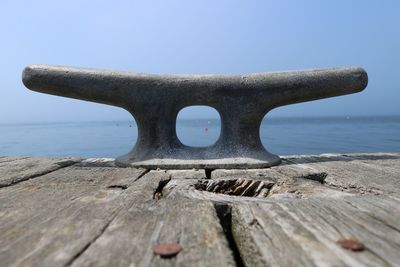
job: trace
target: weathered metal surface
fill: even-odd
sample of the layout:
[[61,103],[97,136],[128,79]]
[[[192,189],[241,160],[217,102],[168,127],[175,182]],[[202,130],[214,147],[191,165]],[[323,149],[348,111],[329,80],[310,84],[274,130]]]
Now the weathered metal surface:
[[[367,74],[363,69],[354,67],[271,73],[264,73],[236,76],[208,75],[155,75],[42,65],[32,65],[24,69],[23,82],[29,88],[36,91],[122,107],[132,114],[138,126],[138,139],[133,149],[126,155],[119,157],[116,161],[119,165],[152,168],[183,169],[194,168],[254,168],[269,167],[280,163],[279,157],[268,152],[262,145],[259,134],[260,124],[266,113],[279,106],[359,92],[367,86]],[[192,105],[206,105],[214,108],[219,112],[221,119],[221,135],[214,145],[203,148],[196,148],[183,145],[179,140],[176,133],[176,120],[178,112],[183,108]]]

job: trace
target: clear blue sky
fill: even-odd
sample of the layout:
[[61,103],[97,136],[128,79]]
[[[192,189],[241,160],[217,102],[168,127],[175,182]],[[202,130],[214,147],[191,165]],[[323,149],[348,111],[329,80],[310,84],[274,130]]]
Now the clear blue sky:
[[[0,54],[0,122],[20,122],[130,119],[130,115],[121,109],[98,104],[36,93],[25,89],[21,81],[21,72],[27,64],[53,64],[123,70],[153,73],[216,73],[231,74],[339,66],[360,66],[366,69],[369,75],[369,86],[363,93],[284,107],[272,111],[270,116],[372,115],[400,114],[400,1],[356,1],[346,0],[326,1],[318,0],[237,1],[233,0],[219,1],[191,0],[171,1],[167,0],[153,1],[100,1],[78,0],[61,1],[39,0],[0,0]],[[200,116],[208,116],[206,111]],[[188,114],[195,117],[200,114]]]

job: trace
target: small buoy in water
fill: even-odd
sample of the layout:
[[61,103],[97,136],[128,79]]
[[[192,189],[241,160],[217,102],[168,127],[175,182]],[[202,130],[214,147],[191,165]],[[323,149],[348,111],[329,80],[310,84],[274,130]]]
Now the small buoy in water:
[[208,132],[208,128],[206,126],[204,129],[204,132]]

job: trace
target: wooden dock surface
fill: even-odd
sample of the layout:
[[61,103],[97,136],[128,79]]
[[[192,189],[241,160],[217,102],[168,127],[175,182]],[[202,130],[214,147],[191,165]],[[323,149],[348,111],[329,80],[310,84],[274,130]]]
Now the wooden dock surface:
[[[151,170],[116,167],[111,159],[46,158],[24,157],[0,157],[0,266],[365,266],[400,266],[400,153],[378,153],[374,154],[350,154],[346,155],[326,154],[315,156],[284,156],[282,165],[267,169],[245,170]],[[154,245],[162,243],[177,243],[183,248],[177,255],[165,258],[154,253]]]

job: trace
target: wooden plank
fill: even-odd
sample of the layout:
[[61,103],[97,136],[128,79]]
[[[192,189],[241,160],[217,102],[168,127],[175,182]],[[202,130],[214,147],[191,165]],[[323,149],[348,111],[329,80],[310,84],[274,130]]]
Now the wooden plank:
[[387,172],[390,176],[399,175],[400,159],[400,153],[381,154],[377,153],[378,154],[355,154],[345,155],[345,156],[357,161],[361,164],[364,164],[369,166],[367,167],[371,167],[378,171],[382,171],[387,174]]
[[[181,189],[186,196],[229,203],[234,206],[233,219],[234,236],[244,261],[250,266],[386,266],[397,266],[400,262],[397,252],[400,245],[399,232],[400,212],[398,202],[400,198],[396,190],[400,179],[399,160],[397,154],[361,155],[349,155],[297,156],[284,161],[282,165],[268,169],[250,170],[214,170],[211,179],[221,180],[226,179],[236,179],[271,180],[275,182],[266,199],[257,199],[252,201],[248,198],[205,192],[199,194],[189,184],[175,186],[175,190]],[[368,246],[368,250],[359,254],[343,250],[336,243],[338,239],[355,236]],[[327,240],[320,237],[324,235],[331,235]],[[327,173],[323,180],[318,174]],[[378,191],[381,196],[377,197],[369,194],[377,194]],[[341,227],[340,232],[334,227]]]
[[2,245],[0,249],[0,262],[2,266],[16,265],[21,266],[63,266],[74,259],[84,249],[100,235],[119,211],[131,203],[129,196],[125,192],[144,171],[140,169],[122,168],[107,168],[103,167],[91,168],[70,166],[10,187],[4,187],[0,189],[0,241]]
[[200,170],[196,169],[191,169],[193,170],[168,170],[165,172],[169,175],[171,175],[171,178],[176,179],[207,179],[204,168]]
[[24,159],[29,157],[15,157],[7,156],[3,156],[1,157],[0,158],[0,163],[4,163],[12,161]]
[[[383,214],[384,219],[388,216],[396,216],[390,222],[385,219],[385,223],[375,219],[365,212],[352,206],[341,200],[330,200],[317,198],[310,199],[280,200],[275,203],[253,203],[246,205],[235,205],[233,209],[232,220],[233,233],[244,261],[248,266],[398,266],[400,262],[398,251],[400,251],[400,234],[398,230],[400,226],[400,212],[395,215]],[[338,240],[345,238],[356,238],[368,248],[363,252],[354,252],[344,249],[337,244]],[[361,203],[369,197],[361,198],[350,197],[346,199],[351,202],[356,199],[355,203]],[[373,203],[385,203],[389,200],[375,197]],[[377,211],[376,206],[367,206],[369,213]],[[390,208],[400,205],[398,201],[391,200]]]
[[[327,185],[337,189],[349,192],[361,194],[382,194],[391,195],[400,193],[400,179],[397,178],[400,176],[398,168],[390,171],[384,168],[379,168],[379,166],[374,166],[367,163],[375,162],[376,158],[388,157],[392,160],[395,156],[391,155],[382,155],[374,157],[367,155],[364,157],[358,156],[362,161],[348,156],[336,155],[320,157],[306,157],[287,159],[290,163],[280,167],[279,171],[297,170],[306,169],[311,170],[314,172],[324,172],[328,174],[324,182]],[[395,159],[395,166],[400,166],[400,160]]]
[[115,159],[113,158],[89,158],[83,160],[78,164],[77,164],[78,166],[87,167],[118,167],[115,163]]
[[26,158],[9,158],[0,162],[0,188],[3,187],[13,185],[20,182],[51,172],[64,167],[69,166],[80,161],[80,158],[44,158],[28,157]]
[[[143,177],[133,186],[126,191],[132,198],[132,205],[119,213],[100,237],[78,258],[73,262],[72,266],[178,266],[233,266],[234,262],[212,203],[208,201],[196,201],[185,199],[163,197],[159,200],[152,199],[154,191],[158,186],[160,181],[168,179],[168,173],[153,171]],[[171,242],[178,243],[184,248],[177,256],[169,259],[161,258],[153,254],[152,248],[156,243]]]
[[242,178],[251,179],[266,179],[274,181],[278,181],[279,179],[286,178],[286,175],[282,174],[281,173],[277,171],[277,167],[271,167],[273,168],[261,169],[218,169],[211,172],[211,179],[238,179]]
[[369,197],[355,198],[344,198],[343,201],[355,208],[367,214],[371,219],[379,221],[384,224],[391,227],[396,230],[400,232],[400,228],[398,228],[400,212],[400,205],[398,205],[400,198],[387,197],[377,196],[367,196]]
[[[302,164],[295,165],[291,164],[285,164],[267,169],[239,170],[216,170],[212,172],[211,177],[213,180],[236,179],[259,180],[272,182],[274,184],[266,196],[269,198],[297,198],[318,197],[339,198],[350,194],[324,184],[324,176],[320,176],[323,172],[311,167],[306,166]],[[195,196],[199,196],[199,194],[191,192],[193,197]],[[247,200],[242,198],[238,201],[245,201]],[[208,194],[207,197],[214,198]],[[217,199],[221,200],[220,195]],[[301,160],[305,160],[302,157]]]
[[[186,170],[150,171],[116,167],[113,159],[87,159],[75,165],[54,170],[42,166],[51,166],[52,162],[23,158],[0,157],[0,169],[11,163],[10,173],[18,178],[0,190],[0,266],[41,266],[229,266],[240,264],[240,259],[233,256],[236,244],[243,260],[249,266],[399,266],[400,236],[400,199],[399,195],[400,165],[400,153],[385,154],[369,154],[302,156],[284,157],[282,165],[267,169],[249,170],[212,170]],[[196,189],[196,183],[219,183],[224,180],[246,180],[238,185],[251,187],[260,181],[270,184],[266,194],[261,197],[235,196]],[[175,258],[166,259],[153,255],[152,246],[159,242],[177,242],[184,248]],[[335,241],[342,238],[356,238],[366,245],[367,249],[361,252],[351,252],[340,247]],[[232,209],[232,213],[224,217],[229,222],[221,220],[221,210],[215,211],[220,204]],[[39,167],[50,172],[45,175],[33,170]],[[27,162],[30,167],[17,168],[21,162]],[[232,226],[234,242],[225,234],[230,232]],[[17,177],[30,177],[22,181]],[[155,191],[160,200],[154,199]],[[35,173],[30,176],[25,173]]]

